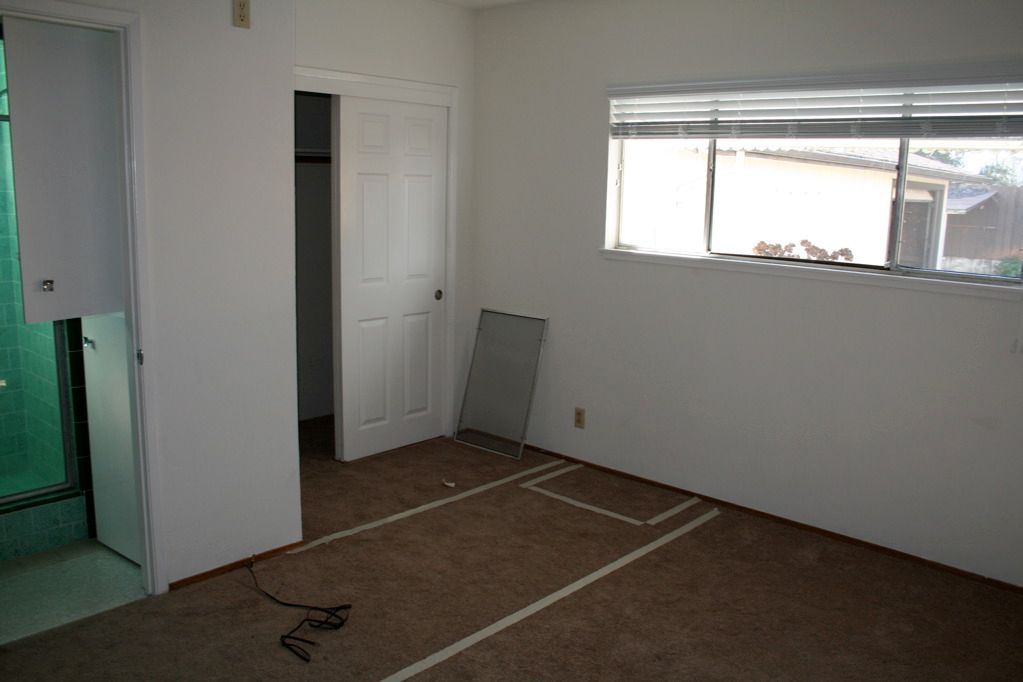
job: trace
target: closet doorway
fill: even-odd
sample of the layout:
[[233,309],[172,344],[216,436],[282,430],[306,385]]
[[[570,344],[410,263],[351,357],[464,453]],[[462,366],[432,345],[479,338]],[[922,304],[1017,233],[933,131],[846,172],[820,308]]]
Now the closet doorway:
[[297,92],[295,103],[296,261],[298,401],[301,453],[323,455],[333,442],[333,459],[349,461],[442,435],[445,431],[447,396],[448,303],[446,299],[448,204],[448,107],[431,102],[407,101],[390,97],[361,97],[338,93]]
[[334,360],[333,345],[332,208],[331,95],[306,92],[295,92],[296,315],[298,408],[300,451],[303,458],[333,459],[335,455],[334,414]]

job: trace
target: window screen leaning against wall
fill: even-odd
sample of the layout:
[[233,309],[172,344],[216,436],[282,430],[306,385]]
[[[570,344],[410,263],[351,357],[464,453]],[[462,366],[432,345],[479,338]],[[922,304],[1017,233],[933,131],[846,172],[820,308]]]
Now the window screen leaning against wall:
[[621,250],[685,255],[780,259],[793,263],[830,264],[891,271],[900,274],[1019,283],[1023,250],[1023,68],[1014,79],[1002,68],[998,77],[969,77],[939,81],[891,77],[825,82],[820,80],[614,88],[610,90],[609,246]]

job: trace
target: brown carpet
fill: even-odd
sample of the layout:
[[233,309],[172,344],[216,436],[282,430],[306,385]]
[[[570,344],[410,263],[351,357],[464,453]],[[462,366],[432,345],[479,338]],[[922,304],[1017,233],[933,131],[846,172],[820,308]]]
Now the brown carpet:
[[[521,461],[484,452],[448,439],[438,438],[366,458],[350,464],[342,464],[333,459],[333,416],[303,422],[300,432],[301,464],[301,485],[303,505],[303,536],[307,541],[372,521],[443,498],[551,461],[551,457],[529,450],[525,452]],[[443,480],[455,483],[455,489],[443,485]]]
[[[1023,595],[727,508],[720,516],[600,580],[424,672],[422,679],[566,680],[769,679],[1018,679],[1023,668]],[[316,642],[311,663],[302,663],[277,644],[277,637],[297,623],[303,613],[277,606],[253,590],[246,571],[235,572],[1,647],[0,679],[381,679],[532,603],[711,510],[704,501],[655,526],[634,526],[519,487],[525,479],[306,551],[261,562],[255,568],[264,587],[284,599],[320,604],[354,603],[349,622],[340,632],[302,631]],[[426,503],[552,460],[535,453],[521,463],[440,439],[344,465],[315,452],[302,456],[303,506],[307,529],[329,533]],[[686,496],[582,468],[540,485],[616,512],[646,519],[679,503]],[[459,483],[455,491],[440,484],[443,477]]]
[[647,521],[690,499],[687,495],[587,467],[583,467],[540,483],[537,487],[640,521]]

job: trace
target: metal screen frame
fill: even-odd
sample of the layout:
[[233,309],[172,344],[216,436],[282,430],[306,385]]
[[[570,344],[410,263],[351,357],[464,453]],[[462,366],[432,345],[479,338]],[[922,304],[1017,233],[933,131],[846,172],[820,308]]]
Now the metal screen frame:
[[[478,321],[475,340],[457,425],[454,434],[454,441],[514,459],[521,460],[532,407],[543,349],[546,341],[549,318],[512,313],[482,307]],[[482,330],[484,314],[490,314],[529,319],[542,322],[542,327],[540,339],[536,353],[536,361],[531,379],[525,413],[520,433],[516,441],[492,434],[487,434],[503,440],[508,440],[517,444],[514,454],[487,447],[479,443],[466,440],[460,437],[463,432],[469,429],[463,429],[466,409],[466,404],[473,375],[473,371],[476,366],[480,335]]]

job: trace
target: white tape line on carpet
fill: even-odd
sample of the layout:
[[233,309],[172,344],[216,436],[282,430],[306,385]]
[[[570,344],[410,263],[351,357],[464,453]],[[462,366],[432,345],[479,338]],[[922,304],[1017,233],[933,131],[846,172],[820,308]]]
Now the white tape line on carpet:
[[385,678],[383,682],[401,682],[434,666],[481,641],[523,620],[562,599],[608,575],[698,527],[721,513],[715,508],[675,530],[603,567],[573,583],[445,648]]
[[521,484],[520,487],[527,488],[578,469],[582,467],[582,464],[576,464],[544,475]]
[[291,551],[287,554],[296,554],[330,542],[381,526],[452,503],[547,469],[564,463],[560,459],[527,470],[480,486],[446,498],[439,499],[412,509],[397,513],[387,517],[358,526],[321,537]]
[[521,484],[520,487],[539,493],[577,507],[613,518],[634,525],[655,525],[685,510],[699,502],[701,498],[693,497],[678,505],[644,522],[615,512],[610,511],[540,487],[538,484],[578,469],[582,467],[582,464],[577,464],[544,475]]
[[646,521],[646,524],[651,525],[655,525],[683,511],[696,504],[701,500],[697,497],[693,497],[688,500],[652,518]]
[[538,487],[528,487],[527,489],[547,496],[579,508],[593,512],[635,525],[639,526],[644,525],[644,522],[576,500],[572,498]]

